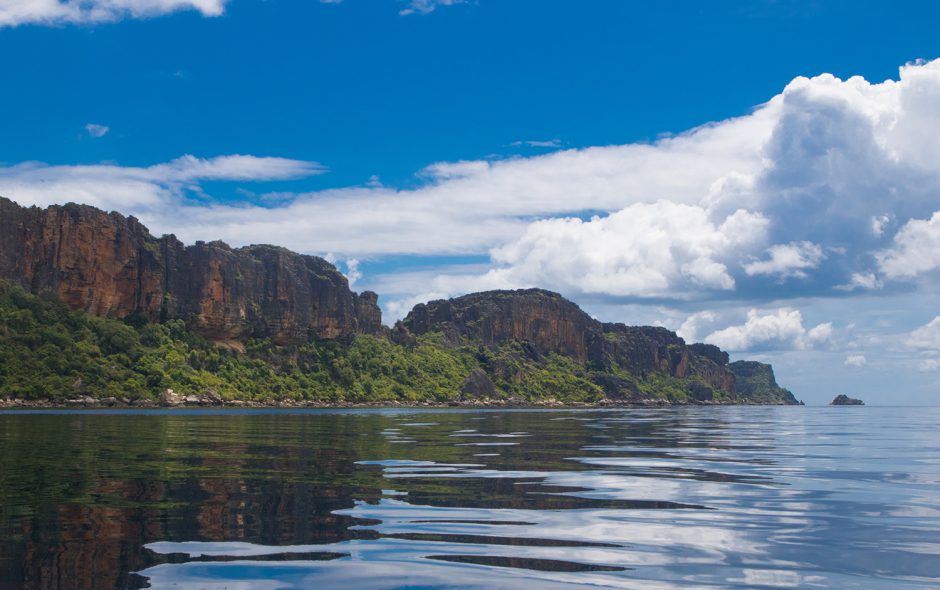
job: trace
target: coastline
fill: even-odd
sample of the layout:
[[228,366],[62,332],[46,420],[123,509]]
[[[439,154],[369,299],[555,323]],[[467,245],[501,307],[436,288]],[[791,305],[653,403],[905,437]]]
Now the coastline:
[[130,401],[107,399],[98,400],[89,398],[62,401],[38,400],[0,399],[0,410],[21,409],[27,410],[44,409],[152,409],[156,410],[179,409],[350,409],[386,408],[390,409],[407,408],[452,409],[456,408],[473,409],[541,409],[558,408],[585,409],[708,406],[783,406],[803,404],[785,404],[757,403],[746,400],[673,401],[661,399],[617,400],[604,399],[593,402],[563,402],[552,399],[541,400],[497,399],[454,400],[445,402],[427,401],[373,401],[365,402],[306,400],[268,400],[264,401],[246,400],[193,400],[170,403],[163,403],[153,400]]

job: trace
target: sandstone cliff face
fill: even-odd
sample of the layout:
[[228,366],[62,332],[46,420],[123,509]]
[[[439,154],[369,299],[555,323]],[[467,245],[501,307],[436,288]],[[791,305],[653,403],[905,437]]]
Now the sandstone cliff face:
[[[690,347],[673,332],[660,327],[631,327],[620,324],[605,324],[593,319],[576,305],[555,293],[539,289],[492,291],[417,305],[402,322],[402,328],[416,335],[432,332],[441,332],[454,344],[477,341],[489,346],[513,340],[525,342],[540,354],[556,352],[586,363],[600,371],[609,373],[615,366],[626,370],[635,376],[644,379],[657,374],[683,379],[693,377],[705,383],[710,388],[722,391],[733,398],[735,394],[735,376],[728,368],[728,356],[715,347],[697,349]],[[619,387],[629,387],[608,376],[602,385],[612,393]]]
[[583,362],[588,360],[588,349],[598,334],[595,321],[574,304],[553,293],[538,289],[523,291],[494,291],[472,294],[449,300],[439,300],[415,306],[402,323],[413,333],[418,335],[431,331],[439,331],[452,338],[481,341],[487,346],[511,340],[527,341],[540,353],[557,352]]
[[325,339],[345,338],[359,332],[379,333],[383,327],[375,293],[352,293],[344,276],[327,261],[272,246],[251,246],[234,249],[220,242],[202,243],[186,247],[172,235],[156,239],[137,219],[78,205],[53,206],[45,209],[23,207],[0,197],[0,277],[21,284],[36,293],[52,293],[70,306],[96,315],[121,318],[138,312],[151,320],[183,319],[195,330],[213,341],[234,341],[254,336],[269,337],[280,344],[305,342],[310,335]]

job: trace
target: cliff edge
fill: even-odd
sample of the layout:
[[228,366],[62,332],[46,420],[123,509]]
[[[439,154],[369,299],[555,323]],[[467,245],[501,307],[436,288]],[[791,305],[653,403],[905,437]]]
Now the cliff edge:
[[45,209],[22,207],[0,196],[0,277],[38,293],[51,293],[75,310],[82,310],[97,316],[121,319],[137,314],[149,321],[184,320],[190,328],[213,342],[235,344],[248,337],[270,338],[279,344],[302,344],[311,336],[327,339],[350,337],[357,333],[376,334],[383,328],[376,294],[369,292],[359,295],[350,290],[347,280],[334,266],[322,258],[297,254],[276,246],[260,245],[232,248],[220,241],[184,246],[173,234],[156,238],[135,218],[82,205],[51,206]]

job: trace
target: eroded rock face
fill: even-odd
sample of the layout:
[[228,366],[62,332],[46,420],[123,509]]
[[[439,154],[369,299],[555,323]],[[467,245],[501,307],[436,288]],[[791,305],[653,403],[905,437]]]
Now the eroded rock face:
[[769,404],[795,405],[800,403],[790,391],[781,387],[777,384],[772,366],[768,364],[755,361],[737,361],[728,365],[737,378],[737,386],[739,399],[756,403]]
[[472,294],[449,300],[438,300],[416,306],[403,321],[406,328],[418,335],[431,331],[442,332],[451,339],[465,338],[491,345],[513,340],[529,342],[539,353],[557,352],[583,362],[587,360],[590,341],[598,336],[597,323],[573,303],[552,292],[539,289],[517,291],[493,291]]
[[197,332],[216,342],[236,341],[249,337],[269,337],[279,344],[300,343],[312,336],[324,339],[344,338],[360,332],[375,334],[383,330],[375,293],[358,295],[350,290],[346,278],[332,265],[321,258],[301,255],[275,246],[251,246],[233,249],[221,242],[199,243],[186,247],[172,235],[155,239],[137,219],[74,204],[43,209],[23,207],[0,197],[0,277],[21,284],[36,293],[53,293],[69,306],[97,315],[120,318],[139,312],[152,321],[181,318]]
[[[489,346],[514,340],[524,342],[539,354],[557,353],[571,357],[608,373],[615,365],[642,379],[657,373],[683,379],[693,376],[715,390],[721,390],[735,397],[735,376],[727,367],[727,355],[714,347],[700,349],[706,354],[698,354],[673,332],[661,327],[633,327],[622,324],[602,323],[592,318],[572,302],[555,293],[539,289],[491,291],[417,305],[402,322],[404,328],[417,335],[429,332],[442,332],[449,343],[477,341]],[[608,375],[607,382],[600,384],[613,395],[630,395],[628,385],[618,386]],[[702,390],[698,395],[706,398],[709,394]]]
[[91,207],[74,205],[45,209],[23,208],[6,199],[0,198],[0,276],[22,284],[37,292],[52,292],[73,309],[83,309],[95,315],[123,317],[137,310],[158,310],[162,299],[160,288],[162,280],[157,244],[145,227],[132,217],[126,218],[115,213],[109,214]]

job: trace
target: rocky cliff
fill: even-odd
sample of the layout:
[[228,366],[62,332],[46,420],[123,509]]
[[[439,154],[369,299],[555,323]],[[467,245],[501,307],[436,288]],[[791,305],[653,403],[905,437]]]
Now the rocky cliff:
[[773,369],[771,365],[754,361],[736,361],[728,366],[736,376],[739,400],[761,404],[773,404],[794,405],[801,404],[790,391],[779,386],[776,381]]
[[539,289],[493,291],[473,294],[449,300],[439,300],[417,305],[402,322],[402,328],[416,335],[440,331],[451,344],[480,342],[487,347],[513,341],[525,342],[537,354],[557,353],[587,364],[596,371],[594,379],[611,398],[636,397],[639,393],[634,381],[616,377],[624,372],[641,380],[661,375],[687,381],[692,397],[704,401],[712,398],[716,390],[732,400],[736,395],[735,377],[728,367],[728,354],[708,345],[687,346],[683,339],[663,327],[632,327],[617,323],[602,323],[590,317],[575,304],[558,294]]
[[[0,196],[0,281],[20,285],[34,294],[51,294],[70,308],[106,318],[141,320],[128,322],[134,326],[177,319],[208,340],[242,350],[246,338],[267,338],[277,345],[303,344],[312,339],[359,343],[355,354],[341,347],[329,354],[351,354],[350,359],[319,358],[317,350],[268,351],[264,360],[277,375],[291,382],[274,389],[306,396],[309,378],[304,369],[326,380],[318,385],[338,395],[361,384],[362,396],[445,395],[452,391],[472,396],[556,396],[571,400],[669,400],[678,402],[740,399],[760,403],[797,403],[791,393],[776,385],[771,367],[757,363],[729,363],[728,355],[713,345],[691,344],[665,328],[599,322],[558,294],[539,289],[484,292],[417,305],[392,331],[384,327],[375,292],[353,293],[343,275],[326,260],[263,244],[233,248],[219,241],[186,246],[171,234],[156,239],[137,219],[77,204],[28,209]],[[186,355],[189,370],[208,372],[181,382],[130,373],[122,387],[144,391],[158,386],[192,388],[216,378],[207,376],[219,362],[216,353],[199,349]],[[33,334],[28,326],[23,353],[39,364],[23,371],[47,371],[53,382],[61,376],[61,366],[25,344]],[[450,371],[433,392],[426,390],[444,366]],[[28,389],[31,381],[25,373],[10,390]],[[386,367],[362,381],[355,372]],[[84,384],[88,376],[78,371],[70,382]],[[31,306],[10,295],[10,306]],[[383,337],[374,339],[352,337],[361,334]],[[143,337],[124,334],[121,341]],[[33,317],[38,326],[46,319]]]
[[185,246],[172,235],[155,238],[137,219],[81,205],[52,206],[46,209],[26,208],[0,196],[0,278],[25,286],[34,293],[52,293],[73,309],[81,309],[98,316],[122,318],[138,313],[152,321],[182,318],[192,329],[213,341],[235,344],[246,337],[269,337],[279,344],[305,342],[311,335],[325,339],[346,338],[360,332],[375,334],[381,331],[381,315],[374,292],[358,295],[350,290],[347,280],[335,267],[322,258],[300,255],[275,246],[230,247],[219,241]]

